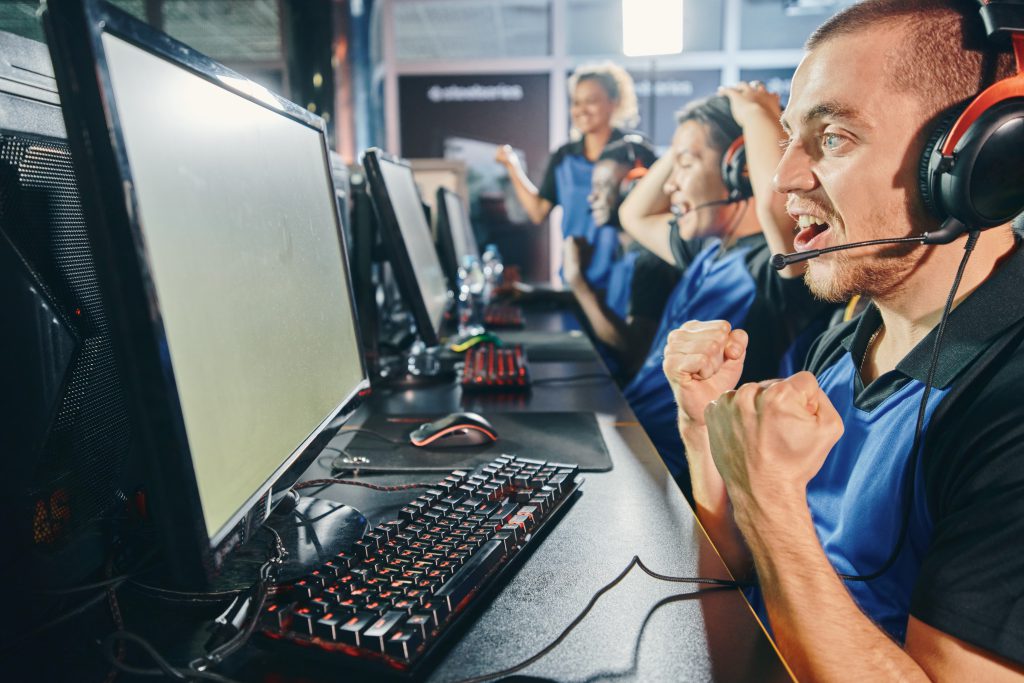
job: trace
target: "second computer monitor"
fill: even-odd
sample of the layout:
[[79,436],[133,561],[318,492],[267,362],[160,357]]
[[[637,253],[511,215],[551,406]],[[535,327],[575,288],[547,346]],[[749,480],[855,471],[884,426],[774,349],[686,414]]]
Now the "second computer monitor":
[[437,346],[440,342],[440,330],[449,297],[448,285],[422,207],[421,199],[409,165],[376,149],[370,149],[365,154],[364,165],[370,190],[380,221],[381,237],[386,246],[403,297],[414,316],[420,337],[427,346]]
[[463,264],[467,256],[479,258],[480,253],[464,202],[458,194],[444,187],[439,187],[437,191],[437,240],[438,248],[449,282],[454,286],[458,278],[458,267]]

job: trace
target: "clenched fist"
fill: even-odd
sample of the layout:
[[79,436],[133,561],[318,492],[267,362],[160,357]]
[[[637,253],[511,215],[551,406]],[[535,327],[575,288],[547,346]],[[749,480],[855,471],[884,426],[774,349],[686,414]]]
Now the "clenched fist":
[[664,352],[663,370],[671,386],[681,413],[680,418],[696,426],[703,425],[705,421],[705,408],[723,393],[736,387],[742,372],[748,341],[747,333],[742,330],[733,330],[727,321],[718,320],[709,322],[689,321],[669,335]]
[[744,385],[737,390],[728,392],[707,406],[705,417],[714,461],[723,478],[732,501],[739,508],[743,501],[763,503],[780,494],[805,495],[807,482],[819,471],[826,457],[843,433],[842,420],[812,373],[800,372],[786,379]]

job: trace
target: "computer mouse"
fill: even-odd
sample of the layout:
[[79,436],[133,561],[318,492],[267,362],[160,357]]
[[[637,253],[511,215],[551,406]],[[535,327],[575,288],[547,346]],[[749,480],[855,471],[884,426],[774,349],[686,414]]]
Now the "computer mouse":
[[459,412],[450,414],[437,420],[422,425],[410,434],[410,442],[418,447],[443,448],[477,446],[495,442],[498,437],[497,433],[489,422],[478,414],[470,412]]

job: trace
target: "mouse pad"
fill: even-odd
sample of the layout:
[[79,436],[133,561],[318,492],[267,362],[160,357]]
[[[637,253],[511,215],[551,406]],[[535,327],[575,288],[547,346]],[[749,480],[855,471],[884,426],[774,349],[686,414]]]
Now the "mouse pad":
[[340,460],[357,456],[370,461],[351,468],[369,472],[374,470],[445,471],[453,469],[469,469],[488,462],[501,454],[511,454],[523,457],[578,465],[582,471],[610,471],[612,463],[594,414],[584,412],[520,413],[489,413],[484,416],[493,426],[499,437],[496,442],[480,446],[433,449],[429,447],[418,448],[407,443],[409,433],[424,423],[438,419],[444,415],[403,416],[373,415],[361,426],[390,439],[403,441],[400,445],[389,443],[369,433],[357,432],[353,436],[343,427],[329,445],[343,451]]

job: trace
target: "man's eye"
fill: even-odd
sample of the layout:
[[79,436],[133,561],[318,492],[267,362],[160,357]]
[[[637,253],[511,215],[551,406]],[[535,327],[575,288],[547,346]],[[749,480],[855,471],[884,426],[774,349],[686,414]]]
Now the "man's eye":
[[835,151],[840,148],[844,141],[843,137],[834,133],[823,133],[821,140],[822,148],[826,151]]

